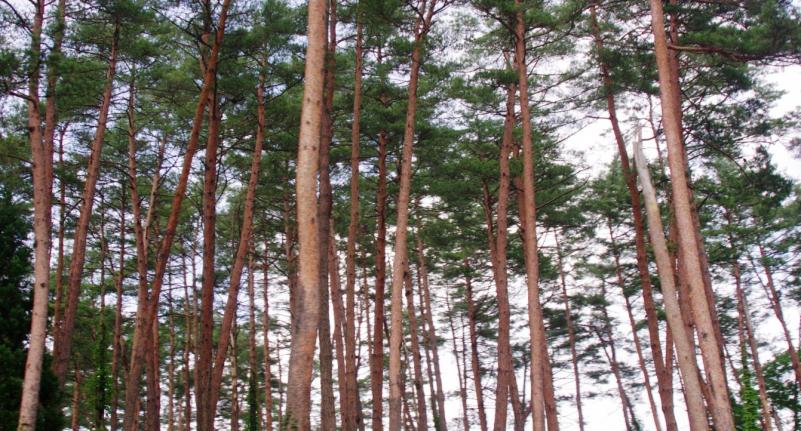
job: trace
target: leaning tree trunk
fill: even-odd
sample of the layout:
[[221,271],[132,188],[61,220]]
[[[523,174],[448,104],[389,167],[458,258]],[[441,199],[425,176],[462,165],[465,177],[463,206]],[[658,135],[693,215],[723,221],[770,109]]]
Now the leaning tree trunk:
[[126,412],[122,428],[126,431],[133,431],[138,411],[134,408],[137,404],[139,385],[143,365],[151,337],[164,276],[177,229],[181,207],[188,184],[188,178],[191,170],[192,160],[198,144],[203,116],[217,68],[217,58],[222,42],[230,0],[223,0],[217,30],[204,77],[203,83],[194,114],[192,129],[186,151],[184,155],[182,168],[171,205],[171,209],[159,249],[150,297],[147,301],[140,300],[133,336],[131,359],[126,387],[125,398]]
[[623,269],[620,262],[620,252],[614,234],[611,219],[607,219],[607,225],[615,269],[616,281],[621,290],[621,294],[624,300],[627,315],[632,333],[632,342],[634,345],[637,356],[639,366],[642,373],[644,386],[647,396],[655,427],[657,431],[661,431],[661,425],[658,412],[652,391],[652,386],[650,378],[638,333],[637,323],[634,317],[630,297],[626,291],[626,286],[623,274]]
[[692,337],[692,330],[686,326],[679,303],[674,273],[673,260],[668,250],[655,191],[651,182],[647,164],[641,148],[641,144],[638,140],[635,144],[635,153],[636,167],[641,183],[648,222],[649,234],[657,266],[663,297],[664,306],[669,327],[675,347],[678,365],[683,379],[685,402],[687,407],[690,426],[691,431],[708,430],[707,415],[704,403],[703,390],[695,355],[695,348]]
[[685,169],[685,151],[682,139],[681,109],[677,95],[681,90],[671,78],[671,69],[664,25],[664,17],[661,0],[650,0],[653,33],[660,87],[663,123],[667,144],[672,191],[673,205],[679,235],[679,247],[682,252],[682,266],[690,288],[690,302],[692,309],[711,394],[710,412],[718,429],[735,429],[720,346],[718,339],[712,312],[714,306],[707,297],[704,276],[701,266],[702,243],[700,234],[694,221],[688,180]]
[[599,52],[598,62],[605,91],[605,97],[610,120],[621,163],[621,169],[630,198],[635,237],[636,258],[649,336],[649,343],[654,363],[662,409],[665,419],[667,431],[677,431],[677,425],[673,407],[673,397],[671,386],[668,381],[668,374],[673,371],[666,369],[660,342],[657,311],[653,296],[653,292],[648,265],[644,228],[640,198],[636,183],[636,175],[632,171],[625,143],[618,119],[615,96],[612,90],[613,82],[608,65],[600,54],[604,47],[600,27],[598,23],[595,3],[590,8],[592,29],[596,47]]
[[415,26],[415,40],[412,56],[403,142],[399,192],[397,202],[396,233],[393,262],[391,311],[390,358],[389,364],[390,392],[389,403],[390,407],[389,422],[389,431],[399,431],[401,427],[402,392],[401,375],[402,309],[402,292],[405,272],[407,267],[407,235],[409,212],[409,199],[411,184],[411,169],[417,101],[417,90],[422,54],[422,45],[425,41],[425,37],[430,27],[437,0],[422,1],[426,8],[424,14],[418,17]]
[[308,43],[306,54],[304,92],[301,115],[296,176],[297,219],[300,250],[299,257],[299,274],[295,315],[292,322],[286,413],[282,421],[282,430],[310,430],[310,397],[313,359],[319,322],[319,264],[318,223],[324,222],[317,219],[317,181],[324,77],[323,73],[326,47],[325,22],[326,0],[310,0],[308,10]]
[[265,123],[263,77],[257,88],[257,99],[259,103],[257,110],[258,121],[253,153],[251,160],[250,173],[245,198],[242,225],[238,245],[231,270],[230,280],[227,299],[220,328],[219,341],[211,375],[210,386],[208,391],[210,406],[210,426],[213,422],[218,400],[229,342],[235,323],[238,294],[241,286],[241,280],[252,236],[256,189],[258,182],[263,147]]
[[72,340],[75,324],[86,253],[86,244],[100,168],[100,160],[103,147],[109,110],[112,101],[114,80],[116,72],[120,31],[119,17],[116,17],[106,77],[95,134],[91,146],[91,151],[87,167],[79,218],[75,230],[68,282],[67,300],[62,324],[59,332],[54,339],[54,354],[53,370],[59,382],[59,386],[63,388],[71,354]]
[[772,272],[767,262],[768,258],[765,252],[764,246],[760,242],[758,249],[760,254],[759,258],[763,271],[765,275],[766,283],[763,284],[774,314],[782,327],[782,331],[788,347],[788,353],[790,357],[797,384],[801,387],[801,363],[798,352],[793,344],[792,338],[784,316],[780,301],[780,297],[777,291]]

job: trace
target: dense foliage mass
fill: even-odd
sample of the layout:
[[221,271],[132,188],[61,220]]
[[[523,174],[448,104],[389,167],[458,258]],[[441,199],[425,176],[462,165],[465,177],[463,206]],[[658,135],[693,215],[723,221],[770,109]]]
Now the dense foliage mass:
[[801,9],[791,0],[311,0],[307,1],[3,0],[0,12],[0,430],[274,430],[561,429],[744,430],[801,429],[801,360],[798,353],[801,292],[801,143],[797,83],[801,60]]

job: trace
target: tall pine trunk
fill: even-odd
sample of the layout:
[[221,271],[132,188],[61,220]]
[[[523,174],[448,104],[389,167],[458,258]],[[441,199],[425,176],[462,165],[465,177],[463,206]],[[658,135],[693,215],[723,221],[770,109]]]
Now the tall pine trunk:
[[[636,175],[631,169],[629,156],[627,152],[624,138],[618,120],[615,96],[613,92],[613,81],[607,64],[601,52],[604,48],[600,27],[597,18],[596,7],[594,3],[590,8],[591,18],[591,24],[596,47],[599,52],[598,60],[609,117],[621,162],[621,169],[626,185],[631,203],[632,219],[634,226],[636,258],[649,336],[649,344],[654,363],[661,404],[667,431],[677,431],[677,424],[673,408],[673,397],[667,374],[672,372],[664,366],[663,354],[660,343],[657,311],[654,301],[646,250],[644,226],[639,193],[636,184]],[[649,391],[649,403],[651,397]]]
[[118,424],[119,390],[120,368],[120,364],[124,359],[122,356],[122,308],[123,284],[125,277],[126,225],[126,203],[124,187],[121,192],[120,207],[120,216],[119,263],[118,274],[115,280],[115,293],[116,297],[115,308],[115,316],[112,349],[111,377],[112,381],[112,396],[110,408],[110,414],[109,427],[111,431],[116,431]]
[[415,39],[412,52],[411,65],[401,161],[400,184],[397,202],[396,233],[393,261],[391,315],[390,354],[389,375],[390,379],[389,416],[389,431],[400,431],[401,425],[402,390],[401,377],[402,309],[402,292],[405,273],[408,269],[407,242],[412,159],[417,102],[417,90],[423,47],[436,7],[437,0],[422,0],[419,4],[421,13],[416,20],[414,34]]
[[134,331],[130,364],[125,397],[126,413],[122,428],[126,431],[134,431],[138,411],[132,408],[137,405],[139,383],[153,328],[164,276],[177,229],[181,207],[188,184],[188,178],[191,170],[192,160],[198,144],[203,116],[217,68],[217,58],[222,42],[230,0],[224,0],[222,5],[214,41],[205,72],[203,83],[194,114],[193,124],[183,162],[182,168],[171,204],[171,209],[159,248],[150,296],[148,299],[145,284],[143,293],[140,285],[140,297]]
[[[320,319],[318,335],[320,347],[319,351],[321,396],[321,431],[335,431],[336,425],[333,385],[333,359],[329,311],[330,303],[328,289],[329,273],[325,270],[328,266],[329,241],[333,241],[329,220],[332,216],[332,188],[330,178],[330,167],[329,152],[333,137],[333,103],[335,82],[336,28],[337,22],[336,1],[328,0],[327,22],[328,34],[324,78],[323,111],[321,121],[321,133],[319,149],[319,181],[320,187],[317,219],[319,250],[319,295]],[[352,429],[344,411],[342,424],[347,429]]]
[[269,243],[265,243],[265,254],[263,257],[263,285],[262,290],[264,306],[262,325],[263,337],[264,373],[264,379],[265,383],[264,390],[265,397],[264,398],[265,404],[264,431],[273,431],[273,410],[272,387],[271,357],[270,352],[270,336],[269,338],[270,328],[269,299],[270,294],[269,287],[269,263],[268,259],[269,247]]
[[416,391],[417,417],[417,428],[421,430],[428,428],[427,414],[422,371],[422,361],[418,336],[418,332],[419,328],[417,318],[417,313],[414,304],[413,284],[408,261],[406,259],[404,271],[404,282],[407,312],[409,323],[409,335],[411,343],[411,352],[413,368],[413,380]]
[[[210,96],[208,119],[208,134],[204,164],[204,177],[202,195],[203,253],[202,266],[200,324],[200,337],[198,341],[198,357],[197,361],[198,379],[195,383],[196,391],[195,393],[198,417],[198,430],[203,431],[213,431],[214,411],[212,388],[212,364],[214,328],[214,290],[216,282],[215,259],[216,242],[217,160],[219,145],[219,130],[222,118],[220,103],[215,81],[215,88]],[[224,343],[224,335],[220,334],[220,344]]]
[[688,178],[686,172],[685,151],[682,138],[681,109],[676,74],[671,68],[664,24],[664,16],[661,0],[650,0],[653,33],[660,88],[660,94],[663,123],[667,144],[673,202],[682,259],[681,263],[690,289],[689,301],[692,308],[711,396],[709,401],[711,414],[717,427],[721,429],[735,429],[722,355],[722,347],[716,334],[716,326],[713,316],[714,304],[709,301],[705,279],[700,260],[703,248],[702,239],[694,219]]
[[54,340],[54,355],[53,370],[62,388],[63,388],[71,354],[72,340],[75,324],[86,253],[86,244],[94,203],[94,199],[100,168],[100,160],[105,137],[107,121],[113,94],[113,87],[117,64],[120,29],[119,17],[115,17],[115,21],[108,64],[96,130],[91,146],[91,151],[86,170],[87,173],[81,200],[80,214],[75,230],[67,290],[67,300],[62,324],[59,331]]
[[320,315],[319,304],[319,269],[320,251],[318,241],[318,223],[325,222],[317,219],[317,175],[319,167],[319,154],[321,122],[323,103],[323,74],[326,48],[325,21],[326,5],[324,0],[310,0],[308,8],[308,44],[306,52],[304,91],[301,115],[296,176],[297,221],[300,250],[299,257],[299,273],[295,314],[292,319],[291,344],[287,391],[286,412],[282,420],[282,430],[304,430],[310,429],[310,397],[313,360]]
[[515,5],[519,9],[516,14],[515,37],[515,61],[517,70],[521,120],[523,132],[522,140],[523,144],[523,206],[520,210],[522,227],[524,231],[524,249],[527,285],[528,289],[528,313],[531,344],[530,350],[531,360],[531,400],[534,431],[544,431],[545,420],[544,401],[544,362],[549,360],[547,355],[544,325],[540,301],[538,245],[537,247],[534,171],[534,154],[532,138],[531,118],[528,97],[528,78],[525,57],[525,26],[521,0],[515,0]]
[[350,164],[351,168],[350,191],[350,219],[348,229],[346,264],[345,360],[346,398],[346,411],[342,412],[344,429],[355,429],[358,415],[357,408],[358,388],[356,370],[356,323],[355,310],[356,258],[356,245],[359,227],[359,185],[360,139],[361,96],[362,76],[362,27],[360,14],[357,10],[355,58],[354,73],[353,118],[351,128],[351,155]]
[[383,408],[384,350],[385,299],[386,263],[386,233],[387,169],[386,165],[387,151],[387,142],[386,131],[381,130],[378,137],[379,147],[378,172],[378,182],[376,200],[376,214],[377,224],[375,261],[376,269],[375,281],[373,347],[372,354],[370,358],[370,376],[372,400],[372,428],[376,431],[383,431]]
[[663,297],[664,306],[669,327],[675,347],[678,365],[683,379],[685,402],[687,407],[690,426],[691,431],[708,430],[707,415],[704,402],[702,385],[695,355],[695,348],[692,336],[692,329],[686,326],[680,306],[674,273],[674,261],[669,253],[664,234],[660,212],[655,191],[651,182],[646,160],[642,152],[640,141],[635,141],[635,154],[636,166],[642,188],[648,223],[649,234],[657,266]]

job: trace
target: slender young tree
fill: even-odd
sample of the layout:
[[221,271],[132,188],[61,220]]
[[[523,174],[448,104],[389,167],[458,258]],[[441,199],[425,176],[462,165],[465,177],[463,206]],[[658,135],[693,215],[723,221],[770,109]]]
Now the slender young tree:
[[356,319],[355,315],[356,253],[356,245],[359,229],[359,184],[361,100],[362,96],[362,63],[363,59],[361,11],[357,10],[356,23],[356,36],[354,74],[353,117],[351,128],[351,152],[350,165],[351,169],[350,190],[350,217],[348,229],[346,267],[345,363],[346,393],[347,401],[346,405],[347,411],[343,412],[343,424],[346,429],[354,429],[356,424],[358,390],[356,366]]

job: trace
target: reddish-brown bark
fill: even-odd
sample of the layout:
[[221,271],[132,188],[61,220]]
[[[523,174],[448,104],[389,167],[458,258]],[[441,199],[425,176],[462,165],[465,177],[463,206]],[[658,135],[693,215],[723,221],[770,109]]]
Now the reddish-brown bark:
[[422,54],[422,45],[429,30],[436,7],[437,0],[424,0],[417,6],[423,6],[421,13],[417,18],[414,32],[415,38],[411,61],[411,65],[401,161],[400,185],[397,203],[396,232],[393,262],[391,313],[390,356],[389,372],[390,382],[390,392],[389,403],[390,407],[389,422],[389,431],[401,431],[401,398],[402,394],[400,353],[402,340],[402,300],[401,295],[407,263],[407,235],[411,181],[412,158],[417,102],[417,90]]
[[[193,125],[179,178],[171,204],[171,209],[159,248],[150,296],[147,298],[145,279],[144,290],[140,284],[140,296],[132,346],[131,359],[126,387],[126,413],[123,425],[124,431],[134,431],[134,423],[139,411],[131,410],[137,404],[139,381],[154,325],[163,280],[177,228],[181,208],[188,184],[188,179],[194,154],[197,148],[203,116],[217,68],[217,59],[223,38],[228,9],[231,0],[224,0],[221,10],[214,41],[204,76],[203,83],[193,118]],[[138,229],[141,237],[141,225]],[[135,169],[133,173],[135,179]]]

